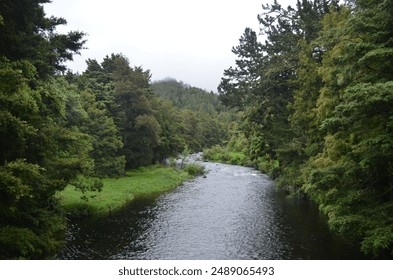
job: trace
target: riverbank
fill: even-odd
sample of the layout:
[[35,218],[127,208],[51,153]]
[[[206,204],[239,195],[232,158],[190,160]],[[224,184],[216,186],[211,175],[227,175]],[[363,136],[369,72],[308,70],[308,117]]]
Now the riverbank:
[[259,171],[270,176],[272,179],[276,179],[278,175],[279,165],[278,160],[272,160],[267,157],[265,158],[260,157],[257,159],[251,160],[249,156],[245,152],[241,151],[234,151],[230,149],[217,145],[203,151],[203,159],[208,161],[215,162],[224,163],[228,164],[254,168]]
[[98,192],[88,191],[83,193],[79,190],[72,186],[66,187],[63,191],[59,192],[56,196],[59,201],[61,209],[65,212],[68,217],[75,218],[96,215],[106,215],[123,207],[132,201],[137,197],[148,197],[155,196],[173,189],[192,177],[187,170],[179,170],[169,167],[158,165],[143,167],[134,170],[126,171],[126,176],[118,178],[108,178],[102,180],[103,184],[102,191]]
[[171,259],[175,260],[196,259],[208,260],[215,259],[246,259],[359,259],[363,258],[358,249],[330,233],[325,219],[314,204],[302,199],[293,200],[287,198],[283,192],[277,191],[269,177],[249,168],[233,165],[206,162],[202,164],[208,171],[205,177],[190,181],[180,187],[161,196],[157,200],[140,199],[105,219],[90,219],[74,221],[69,229],[69,239],[59,259],[108,259],[131,260]]

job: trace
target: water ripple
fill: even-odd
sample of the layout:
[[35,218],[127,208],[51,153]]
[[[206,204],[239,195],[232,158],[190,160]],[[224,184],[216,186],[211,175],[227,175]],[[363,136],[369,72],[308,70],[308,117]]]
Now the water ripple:
[[316,207],[307,202],[289,200],[282,193],[277,192],[272,182],[267,176],[249,168],[213,163],[204,163],[208,173],[205,179],[201,177],[186,183],[174,191],[158,198],[154,201],[144,201],[119,215],[98,223],[74,225],[73,235],[60,258],[101,259],[305,259],[325,259],[356,258],[360,256],[358,251],[343,241],[331,235],[324,220],[320,215]]

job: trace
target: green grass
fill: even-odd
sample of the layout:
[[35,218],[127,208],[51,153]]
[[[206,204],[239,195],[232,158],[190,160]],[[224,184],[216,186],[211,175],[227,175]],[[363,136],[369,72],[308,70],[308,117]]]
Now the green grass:
[[178,171],[168,167],[156,166],[145,167],[126,172],[126,176],[114,179],[103,179],[103,188],[101,192],[96,192],[88,191],[84,193],[72,186],[68,186],[62,191],[57,194],[60,205],[71,217],[78,217],[92,215],[98,215],[107,214],[123,207],[137,197],[152,197],[159,194],[173,189],[191,177],[186,171]]

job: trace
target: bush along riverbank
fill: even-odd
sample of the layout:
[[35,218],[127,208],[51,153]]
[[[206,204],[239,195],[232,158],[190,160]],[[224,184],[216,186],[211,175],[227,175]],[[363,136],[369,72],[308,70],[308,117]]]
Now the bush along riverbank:
[[[203,155],[203,159],[207,161],[218,162],[252,167],[268,175],[273,179],[277,188],[283,191],[291,198],[300,198],[312,201],[318,205],[321,212],[326,216],[328,225],[331,231],[346,239],[350,242],[357,245],[362,253],[371,259],[391,259],[393,255],[393,251],[389,250],[393,236],[392,231],[392,227],[387,214],[391,205],[386,206],[373,204],[374,208],[370,207],[365,204],[357,208],[352,209],[353,213],[343,207],[354,202],[350,200],[360,200],[359,193],[353,192],[353,196],[345,199],[337,199],[337,201],[332,201],[330,205],[325,205],[321,202],[321,198],[310,195],[306,189],[307,185],[300,188],[301,182],[300,178],[295,177],[302,173],[294,166],[284,166],[277,160],[272,160],[268,156],[251,159],[249,155],[240,151],[233,151],[231,147],[224,147],[216,146],[212,148],[204,150]],[[335,216],[333,211],[329,212],[329,207],[332,209],[341,207],[348,212]],[[321,180],[327,181],[331,178],[327,176]],[[345,228],[342,224],[346,224]]]
[[123,207],[138,197],[154,197],[165,192],[172,190],[180,185],[185,181],[190,179],[202,173],[195,173],[195,166],[187,166],[183,169],[179,169],[158,165],[144,167],[128,171],[124,177],[116,178],[107,178],[102,180],[103,186],[101,191],[87,191],[83,192],[79,189],[71,185],[68,186],[56,196],[59,201],[60,207],[67,217],[72,219],[93,216],[107,215]]
[[279,165],[278,160],[272,160],[267,157],[259,157],[256,159],[251,159],[246,151],[238,150],[234,150],[231,146],[224,147],[216,145],[211,148],[205,149],[203,152],[203,159],[207,161],[223,163],[242,166],[251,167],[256,169],[268,175],[273,179],[276,179],[278,173]]

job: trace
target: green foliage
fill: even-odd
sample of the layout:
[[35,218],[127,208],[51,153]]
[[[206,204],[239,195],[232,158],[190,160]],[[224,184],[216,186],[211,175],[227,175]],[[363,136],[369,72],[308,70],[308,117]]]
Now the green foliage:
[[[307,1],[302,1],[296,10],[290,7],[285,9],[276,2],[272,5],[263,5],[263,13],[258,17],[261,24],[261,32],[267,36],[265,43],[258,42],[256,32],[247,28],[239,41],[239,46],[233,48],[233,52],[237,55],[236,66],[225,71],[219,89],[221,100],[227,105],[244,109],[245,115],[244,121],[241,127],[248,140],[248,153],[252,161],[257,161],[266,157],[273,161],[279,160],[283,169],[299,154],[296,145],[301,144],[299,140],[293,141],[294,137],[304,136],[293,130],[290,123],[291,105],[294,99],[293,95],[299,85],[296,83],[297,75],[297,69],[301,64],[299,58],[300,40],[311,40],[316,34],[315,27],[321,25],[317,22],[324,15],[326,6],[320,1],[315,1],[313,6]],[[264,170],[267,166],[263,160],[260,165]],[[272,173],[276,175],[280,172],[276,168]]]
[[193,177],[203,175],[205,173],[205,169],[204,166],[196,163],[187,163],[184,169],[189,175]]
[[[96,212],[96,206],[85,206],[85,202],[95,202],[100,208],[100,202],[94,199],[106,191],[100,178],[112,177],[123,178],[125,168],[145,166],[176,156],[187,146],[193,151],[221,142],[226,136],[226,127],[232,118],[215,95],[196,88],[177,88],[182,96],[179,108],[153,94],[150,82],[150,72],[139,67],[131,67],[127,58],[120,54],[113,54],[104,58],[102,63],[92,60],[87,60],[87,70],[81,75],[69,72],[63,76],[56,75],[66,71],[64,63],[78,53],[84,43],[82,32],[70,32],[64,35],[56,34],[56,27],[66,23],[65,19],[53,17],[47,19],[42,5],[50,1],[0,1],[0,203],[0,258],[49,258],[54,256],[63,242],[66,220],[58,215],[58,202],[54,195],[64,189],[75,188],[76,198],[75,213]],[[163,186],[151,187],[139,179],[136,194],[161,191]],[[176,173],[163,188],[171,188],[186,177]],[[167,175],[157,174],[157,179],[166,182]],[[122,193],[112,199],[121,201],[126,196]],[[189,173],[199,173],[200,169],[189,167]]]
[[34,80],[35,73],[34,68],[28,61],[11,62],[3,57],[0,61],[0,78],[1,82],[0,87],[0,130],[1,134],[0,141],[0,163],[9,160],[13,160],[23,155],[26,151],[26,140],[37,133],[33,121],[34,116],[37,116],[39,108],[38,103],[38,97],[33,90],[30,89],[27,83],[31,80]]
[[[228,127],[232,121],[230,118],[234,113],[227,110],[218,99],[218,96],[211,92],[209,93],[204,90],[197,88],[188,86],[175,80],[169,79],[152,83],[152,91],[162,100],[169,100],[174,108],[171,110],[169,103],[165,104],[166,110],[171,111],[176,110],[178,117],[172,116],[178,120],[176,124],[172,122],[171,126],[176,126],[177,130],[172,132],[179,134],[174,141],[181,142],[183,147],[186,145],[193,151],[200,151],[206,147],[210,147],[217,144],[221,144],[228,139]],[[171,127],[164,125],[163,128]],[[228,113],[230,116],[228,120]]]
[[8,226],[0,228],[0,243],[1,247],[0,252],[0,259],[12,259],[16,256],[21,259],[32,258],[30,257],[36,258],[42,254],[42,247],[44,247],[39,237],[30,230],[26,228],[13,227]]
[[379,16],[387,12],[382,8],[386,3],[361,8],[364,3],[360,1],[353,14],[346,7],[326,17],[323,22],[324,27],[319,40],[327,46],[319,72],[323,80],[317,105],[317,117],[321,128],[320,132],[324,137],[324,151],[310,160],[310,166],[303,169],[306,176],[305,191],[321,204],[321,209],[329,215],[329,223],[333,229],[355,240],[360,241],[363,252],[376,255],[390,252],[393,241],[391,235],[386,233],[393,223],[390,218],[392,194],[391,184],[392,180],[392,142],[392,132],[389,124],[392,114],[391,105],[393,93],[391,81],[392,77],[386,70],[390,62],[390,47],[388,41],[381,41],[385,33],[392,32],[387,29],[389,18],[383,19]]
[[170,100],[175,107],[179,109],[188,109],[194,111],[201,111],[208,114],[212,114],[216,112],[226,111],[227,110],[222,104],[219,100],[217,95],[211,92],[210,93],[204,90],[184,84],[183,82],[179,82],[174,79],[166,79],[159,81],[153,82],[151,86],[152,91],[160,97],[164,99]]
[[41,259],[54,256],[62,244],[65,228],[65,221],[57,215],[50,211],[50,206],[53,203],[51,195],[54,191],[53,184],[49,179],[44,169],[21,160],[17,160],[0,167],[0,192],[1,196],[0,217],[0,259],[12,259],[16,258]]
[[[370,231],[365,239],[361,242],[361,250],[367,254],[376,256],[380,255],[385,252],[389,252],[392,246],[393,234],[393,228],[391,224],[384,227],[377,227]],[[385,255],[388,257],[388,254]],[[389,253],[392,254],[392,252]]]
[[89,135],[92,142],[92,149],[90,153],[91,158],[94,159],[94,176],[102,177],[114,177],[123,175],[125,166],[125,156],[120,154],[120,151],[123,146],[123,143],[119,135],[119,131],[112,118],[102,102],[98,102],[95,95],[87,90],[81,93],[81,102],[87,114],[87,119],[82,123],[81,130]]
[[[0,259],[36,259],[40,260],[55,256],[63,242],[56,240],[54,240],[52,236],[38,234],[27,228],[15,227],[11,226],[8,226],[0,228]],[[65,224],[59,217],[57,221],[50,221],[51,225],[59,225],[57,231],[64,232],[65,228]],[[53,219],[53,215],[49,217]],[[59,236],[56,237],[60,239]]]
[[[268,36],[265,43],[260,43],[251,29],[246,30],[234,52],[238,56],[236,67],[226,70],[219,89],[221,98],[224,104],[244,109],[245,116],[239,128],[247,139],[241,143],[243,149],[257,167],[275,177],[279,186],[293,193],[305,193],[320,205],[321,211],[327,215],[331,229],[359,243],[363,252],[367,254],[386,256],[392,253],[393,244],[392,233],[392,164],[393,152],[392,132],[393,98],[392,51],[393,43],[392,39],[393,21],[391,16],[393,5],[392,1],[366,1],[358,0],[349,5],[338,5],[338,1],[298,1],[296,9],[289,7],[285,9],[276,1],[271,5],[263,5],[264,12],[259,16],[262,33]],[[239,148],[231,143],[228,147],[207,151],[206,156],[213,158]]]
[[177,186],[190,177],[186,172],[156,165],[155,166],[143,167],[133,170],[127,171],[125,176],[118,178],[107,178],[102,180],[103,184],[102,191],[98,193],[94,191],[88,191],[82,192],[81,190],[70,185],[56,195],[60,202],[60,205],[70,217],[82,217],[94,215],[106,215],[123,207],[137,197],[145,196],[152,197],[163,192],[169,191]]
[[79,97],[63,79],[54,77],[55,71],[65,69],[63,63],[81,48],[83,34],[78,32],[60,36],[54,32],[55,26],[65,23],[63,19],[45,18],[42,5],[45,1],[2,1],[0,5],[2,24],[0,28],[0,189],[0,259],[42,259],[54,257],[64,240],[66,222],[56,211],[55,193],[77,177],[90,174],[93,164],[88,154],[91,146],[88,135],[81,133],[78,127],[87,115],[79,103]]
[[62,18],[51,17],[49,18],[45,17],[43,4],[51,2],[48,0],[40,0],[36,1],[22,0],[18,1],[6,0],[1,0],[0,5],[1,16],[0,25],[0,57],[4,56],[14,61],[21,60],[29,60],[35,67],[40,77],[48,77],[58,71],[65,71],[64,61],[72,60],[74,54],[78,54],[86,41],[82,39],[86,34],[76,31],[72,31],[67,34],[59,34],[55,32],[57,26],[66,24],[66,20]]
[[240,152],[232,151],[227,148],[224,148],[218,145],[216,145],[203,151],[203,155],[204,159],[209,160],[215,162],[219,162],[231,164],[247,166],[251,166],[253,164],[252,163],[249,159],[244,153]]
[[154,150],[155,156],[155,160],[162,162],[169,157],[175,157],[183,151],[185,144],[185,139],[183,134],[184,128],[182,121],[182,117],[181,112],[175,109],[170,101],[164,100],[154,99],[152,104],[155,117],[160,127],[159,132],[159,137],[158,146],[156,146]]
[[203,157],[205,160],[209,160],[217,162],[227,162],[221,158],[224,156],[222,155],[226,154],[227,151],[222,147],[218,145],[216,145],[212,147],[204,150],[203,153]]
[[[55,32],[57,26],[65,24],[65,18],[46,18],[42,5],[50,1],[16,1],[4,0],[0,4],[0,259],[40,259],[53,257],[63,242],[66,222],[58,213],[58,197],[65,210],[79,216],[89,213],[106,213],[141,195],[149,195],[173,188],[190,175],[203,173],[201,166],[189,165],[183,173],[155,167],[124,173],[125,168],[145,166],[182,153],[204,150],[204,157],[211,160],[253,166],[277,179],[278,185],[292,193],[306,194],[319,204],[321,211],[327,215],[331,229],[358,242],[363,253],[391,257],[393,245],[392,211],[393,187],[393,39],[393,1],[359,0],[340,5],[334,0],[298,1],[297,6],[284,8],[276,1],[271,5],[263,5],[263,12],[258,16],[266,40],[262,44],[253,30],[247,28],[233,51],[238,58],[235,66],[226,70],[219,86],[219,96],[174,80],[161,81],[150,84],[150,72],[139,67],[131,67],[127,58],[120,54],[107,55],[100,64],[95,60],[87,60],[87,70],[80,76],[69,72],[64,77],[54,75],[66,70],[64,63],[78,53],[84,43],[82,32],[70,32],[64,36]],[[226,109],[224,105],[243,111],[238,113]],[[95,178],[114,177],[101,181]]]
[[86,99],[85,106],[90,115],[91,121],[87,123],[85,129],[93,135],[95,147],[93,154],[98,164],[96,170],[98,176],[120,176],[124,171],[124,165],[129,168],[152,164],[157,159],[156,152],[160,142],[160,126],[154,113],[152,95],[150,91],[150,73],[139,67],[131,67],[127,58],[120,54],[114,54],[106,56],[101,64],[94,60],[88,60],[88,68],[82,76],[76,78],[74,82],[85,91],[82,97]]
[[159,126],[153,114],[150,98],[149,85],[150,73],[138,67],[131,68],[127,59],[120,55],[113,55],[104,59],[103,68],[108,67],[111,71],[114,88],[113,92],[115,105],[114,114],[115,123],[119,128],[121,133],[123,144],[122,152],[125,156],[127,168],[134,168],[139,166],[152,164],[154,159],[154,148],[157,147],[159,139]]

